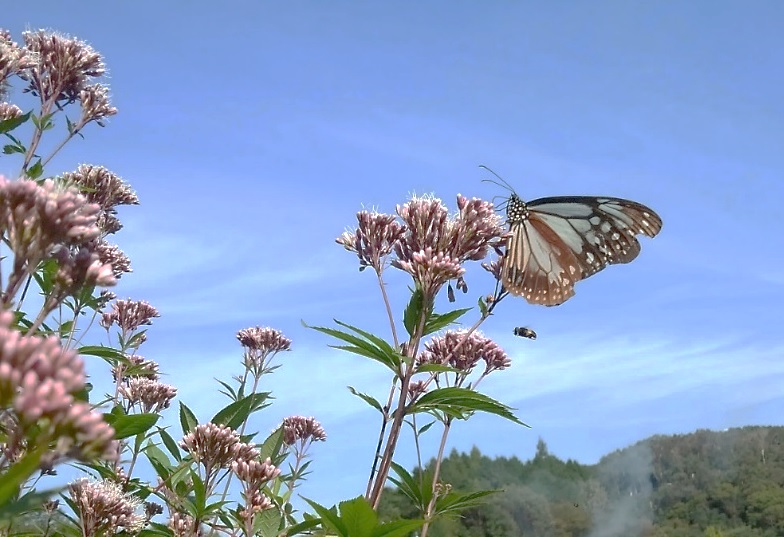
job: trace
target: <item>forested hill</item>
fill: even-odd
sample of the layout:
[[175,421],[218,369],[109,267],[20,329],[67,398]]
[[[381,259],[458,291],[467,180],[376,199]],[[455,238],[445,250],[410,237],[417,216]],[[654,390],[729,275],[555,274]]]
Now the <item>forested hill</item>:
[[[450,484],[453,490],[464,492],[503,488],[481,507],[464,512],[462,517],[436,523],[429,534],[435,537],[512,537],[780,537],[784,536],[784,427],[745,427],[723,431],[700,430],[691,434],[671,436],[655,436],[605,456],[597,465],[583,465],[571,460],[564,461],[549,453],[545,442],[540,440],[534,458],[524,462],[515,457],[490,459],[475,449],[469,454],[451,453],[443,463],[442,482]],[[396,491],[388,491],[381,513],[417,517],[405,497]]]

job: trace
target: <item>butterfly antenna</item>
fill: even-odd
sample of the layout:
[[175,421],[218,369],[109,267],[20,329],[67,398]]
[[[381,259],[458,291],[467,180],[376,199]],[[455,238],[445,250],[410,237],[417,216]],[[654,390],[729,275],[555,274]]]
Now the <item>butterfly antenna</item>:
[[514,188],[499,175],[491,169],[484,165],[480,165],[479,167],[493,174],[500,182],[495,181],[490,179],[485,179],[481,182],[489,182],[498,186],[508,189],[510,192],[515,193]]
[[[509,197],[496,195],[491,200],[496,210],[505,210],[507,205],[509,201]],[[496,204],[496,200],[499,198],[502,198],[502,201],[500,203]],[[498,186],[502,186],[504,185],[500,185]],[[497,183],[492,182],[495,184]]]

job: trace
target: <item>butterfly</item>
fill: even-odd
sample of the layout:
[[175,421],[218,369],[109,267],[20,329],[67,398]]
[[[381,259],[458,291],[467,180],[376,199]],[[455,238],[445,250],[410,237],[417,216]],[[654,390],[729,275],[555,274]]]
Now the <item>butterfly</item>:
[[591,276],[612,264],[629,263],[637,257],[641,247],[635,235],[655,237],[662,229],[662,220],[651,208],[637,202],[620,198],[579,196],[549,197],[524,202],[506,182],[488,168],[484,167],[496,175],[512,193],[506,202],[506,214],[509,231],[501,272],[501,281],[505,289],[514,295],[523,296],[529,303],[553,306],[561,304],[573,296],[575,283]]
[[537,335],[535,331],[529,328],[525,327],[515,327],[513,331],[515,336],[524,337],[533,340],[537,339]]

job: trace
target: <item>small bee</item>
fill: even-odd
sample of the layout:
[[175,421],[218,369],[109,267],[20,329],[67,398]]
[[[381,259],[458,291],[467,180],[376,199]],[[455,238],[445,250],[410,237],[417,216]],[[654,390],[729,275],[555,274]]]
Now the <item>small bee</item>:
[[537,339],[537,335],[535,331],[529,328],[525,327],[514,327],[514,336],[524,337],[533,340]]

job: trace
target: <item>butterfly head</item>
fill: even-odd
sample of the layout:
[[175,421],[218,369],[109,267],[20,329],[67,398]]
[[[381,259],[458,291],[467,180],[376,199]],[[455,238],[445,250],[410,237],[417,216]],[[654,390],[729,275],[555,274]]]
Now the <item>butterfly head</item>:
[[501,204],[500,209],[505,207],[507,218],[507,223],[511,225],[521,223],[528,218],[528,211],[526,203],[518,196],[511,185],[502,178],[495,172],[486,166],[480,164],[480,168],[487,170],[494,175],[499,180],[486,179],[482,181],[493,183],[506,189],[510,192],[510,196]]

